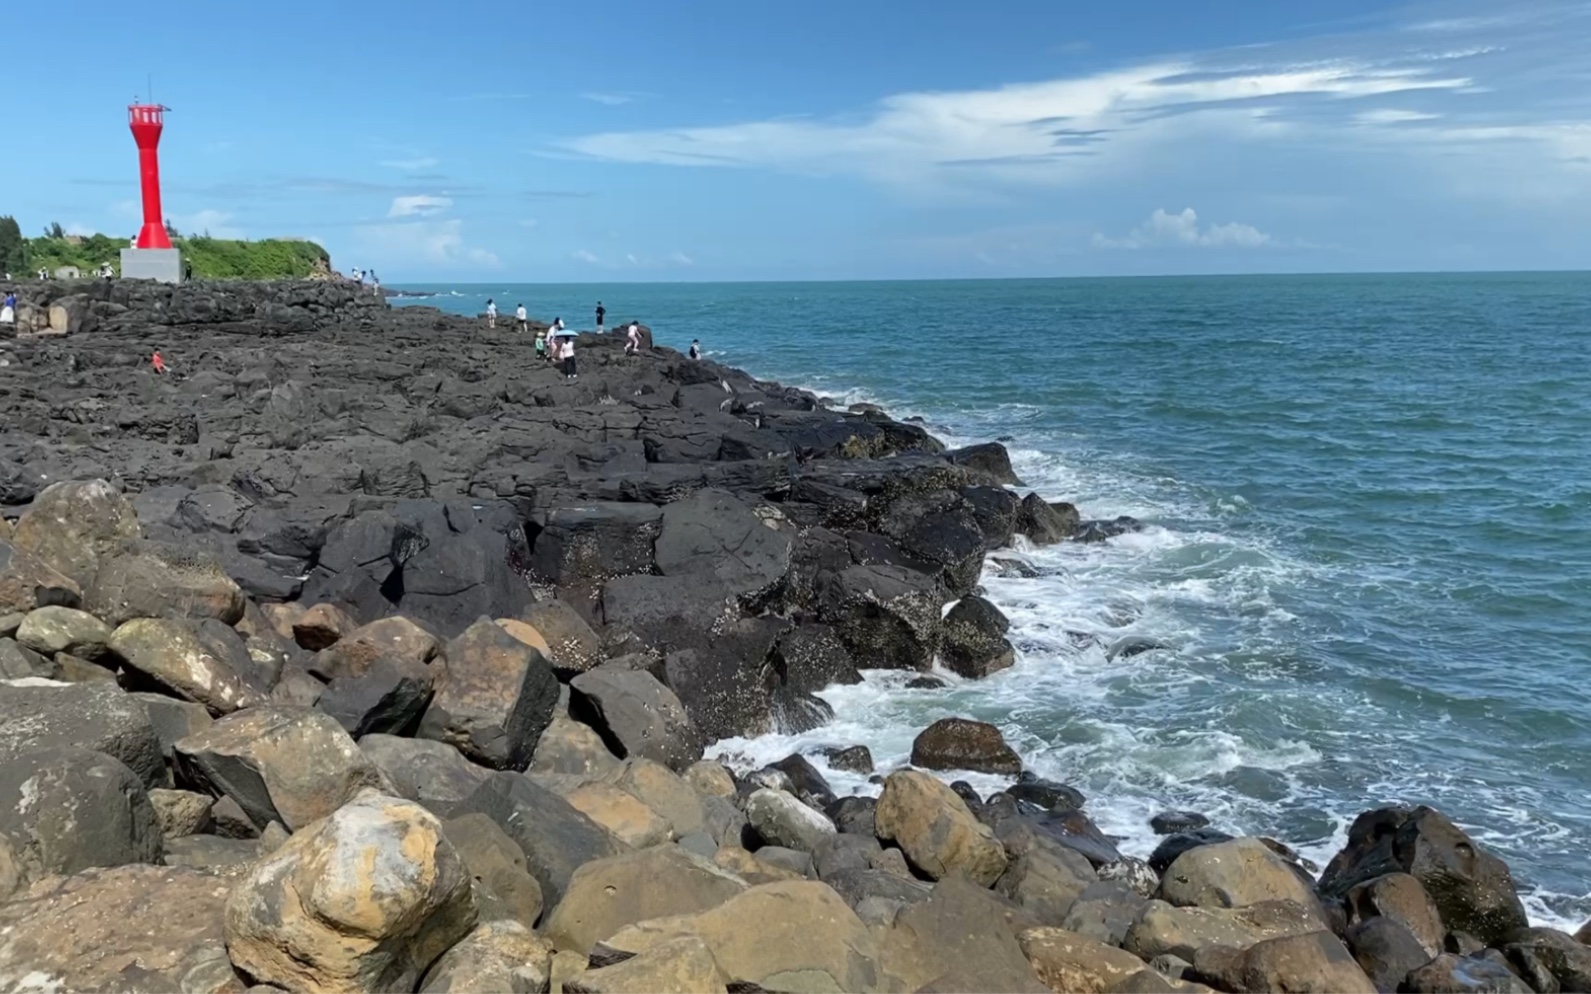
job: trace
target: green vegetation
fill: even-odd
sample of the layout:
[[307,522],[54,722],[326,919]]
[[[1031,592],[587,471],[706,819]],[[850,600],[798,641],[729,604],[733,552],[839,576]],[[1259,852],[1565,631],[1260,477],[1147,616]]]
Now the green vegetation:
[[[277,239],[254,241],[217,239],[202,235],[180,236],[168,223],[167,228],[174,246],[182,250],[185,262],[191,266],[194,278],[231,279],[262,279],[304,277],[330,265],[329,255],[323,247],[308,241]],[[120,250],[128,246],[128,240],[99,234],[88,236],[68,236],[58,223],[46,228],[43,237],[24,239],[13,217],[0,216],[0,270],[19,277],[45,267],[52,273],[63,266],[75,266],[86,276],[92,276],[106,261],[119,268]]]

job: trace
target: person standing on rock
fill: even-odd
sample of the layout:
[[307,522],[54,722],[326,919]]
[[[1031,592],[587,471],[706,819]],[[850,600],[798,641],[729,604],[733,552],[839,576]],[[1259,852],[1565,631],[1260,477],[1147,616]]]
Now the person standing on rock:
[[688,352],[689,356],[692,360],[700,360],[702,357],[702,349],[698,338],[693,340]]
[[373,291],[373,294],[378,297],[381,295],[380,284],[379,279],[373,271],[370,274]]
[[494,329],[497,313],[497,307],[494,300],[489,298],[486,304],[486,311],[487,325],[489,329]]
[[8,291],[0,303],[0,324],[14,324],[16,316],[16,296],[14,291]]
[[551,329],[538,329],[536,333],[535,344],[535,352],[536,356],[544,361],[547,361],[547,355],[548,335]]
[[527,332],[527,319],[528,321],[527,310],[521,302],[516,309],[517,330],[521,333]]
[[640,329],[637,321],[633,320],[628,324],[627,335],[627,340],[625,348],[625,353],[630,355],[638,354],[640,347]]
[[155,350],[152,355],[151,364],[154,373],[158,375],[165,375],[167,372],[167,368],[159,351]]
[[562,370],[567,380],[577,380],[578,376],[575,355],[574,336],[564,336],[560,339],[561,343],[560,355],[562,360]]
[[605,315],[606,311],[600,300],[598,300],[595,313],[596,319],[596,334],[602,334],[603,332]]

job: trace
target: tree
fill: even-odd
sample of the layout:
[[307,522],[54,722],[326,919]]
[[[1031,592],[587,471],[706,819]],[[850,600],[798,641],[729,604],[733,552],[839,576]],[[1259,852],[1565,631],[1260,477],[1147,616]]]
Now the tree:
[[0,272],[19,274],[27,269],[26,245],[17,222],[13,216],[0,216]]
[[44,237],[48,238],[59,239],[66,237],[62,225],[58,222],[54,222],[44,230]]
[[169,239],[176,239],[181,237],[178,230],[168,217],[164,223],[166,233]]

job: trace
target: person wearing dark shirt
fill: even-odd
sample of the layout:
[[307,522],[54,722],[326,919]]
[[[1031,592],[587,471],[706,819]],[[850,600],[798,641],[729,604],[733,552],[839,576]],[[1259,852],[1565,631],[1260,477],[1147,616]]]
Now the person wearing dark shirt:
[[595,313],[596,319],[596,330],[598,334],[602,333],[604,325],[604,320],[606,311],[600,300],[597,304]]
[[694,360],[699,360],[702,356],[702,349],[699,340],[693,340],[689,350],[689,357]]

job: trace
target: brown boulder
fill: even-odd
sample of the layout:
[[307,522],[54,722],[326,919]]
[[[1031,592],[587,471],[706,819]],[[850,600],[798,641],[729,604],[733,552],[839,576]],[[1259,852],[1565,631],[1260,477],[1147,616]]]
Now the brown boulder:
[[1147,967],[1144,961],[1128,952],[1059,928],[1044,927],[1025,930],[1018,935],[1018,941],[1034,972],[1051,990],[1063,994],[1101,994],[1116,990],[1120,983]]
[[369,791],[293,838],[253,867],[226,902],[225,919],[227,946],[234,963],[256,980],[294,991],[343,992],[413,990],[426,970],[476,924],[469,874],[432,814],[411,803]]
[[188,551],[143,542],[137,550],[106,561],[86,589],[83,608],[113,627],[136,618],[161,618],[201,621],[210,617],[232,626],[243,617],[246,601],[240,588],[217,563]]
[[936,880],[958,872],[985,886],[993,884],[1006,869],[1008,861],[1005,849],[990,829],[973,816],[962,799],[938,779],[915,770],[902,770],[888,776],[874,818],[879,839],[896,842],[917,869]]
[[1310,908],[1316,901],[1313,891],[1288,863],[1257,839],[1239,838],[1231,841],[1189,849],[1173,861],[1163,875],[1159,896],[1172,905],[1218,908],[1239,908],[1266,901],[1288,901]]
[[552,666],[568,679],[571,675],[585,672],[595,667],[603,661],[601,642],[577,610],[562,600],[547,600],[532,604],[522,612],[522,620],[544,640],[551,650],[547,657]]
[[1411,972],[1400,985],[1399,990],[1411,994],[1534,994],[1532,988],[1502,964],[1480,956],[1460,956],[1450,953],[1444,953],[1425,965]]
[[1316,931],[1310,933],[1264,940],[1247,949],[1239,962],[1236,989],[1254,992],[1284,991],[1290,994],[1377,994],[1377,990],[1341,941],[1329,931]]
[[124,623],[115,630],[109,641],[109,651],[124,667],[182,699],[203,705],[214,715],[223,715],[265,703],[267,697],[248,683],[237,665],[251,663],[247,658],[238,659],[223,651],[225,647],[203,637],[198,627],[191,622],[154,618],[140,618]]
[[556,715],[540,737],[528,773],[536,774],[572,775],[596,779],[618,775],[620,762],[591,727],[561,715]]
[[[431,663],[442,650],[442,642],[435,635],[406,617],[396,616],[380,619],[345,633],[331,645],[319,651],[309,669],[327,682],[340,677],[356,677],[362,675],[378,660],[387,659],[423,664]],[[296,626],[301,616],[295,613],[290,619],[289,633],[296,633]]]
[[746,884],[732,874],[677,846],[666,845],[587,863],[576,871],[562,900],[549,916],[542,929],[556,948],[588,953],[594,944],[609,938],[626,926],[668,916],[696,914],[716,907],[747,890]]
[[509,635],[488,618],[481,618],[447,645],[445,669],[436,682],[436,693],[420,724],[419,736],[451,744],[472,760],[495,769],[526,769],[543,730],[549,725],[559,699],[559,685],[547,661],[537,651]]
[[90,869],[69,877],[44,880],[9,903],[0,902],[0,989],[11,991],[66,991],[112,994],[130,990],[190,992],[194,994],[240,994],[245,987],[228,960],[221,921],[231,882],[211,874],[181,867],[131,865],[105,869]]
[[1016,937],[1035,924],[1014,906],[958,874],[936,884],[928,898],[903,908],[879,941],[883,947],[883,965],[887,976],[907,990],[918,990],[931,983],[938,990],[948,986],[948,978],[978,978],[978,990],[1043,992],[1048,989],[1036,976]]
[[701,795],[733,798],[736,794],[736,787],[734,777],[726,767],[714,761],[704,760],[692,764],[682,774],[684,780]]
[[333,604],[321,603],[310,607],[293,622],[293,638],[300,647],[313,652],[329,648],[345,636],[355,631],[360,626],[345,612]]
[[543,994],[550,986],[552,950],[546,940],[534,934],[525,923],[498,920],[480,923],[462,940],[441,956],[425,975],[419,989],[420,994]]
[[15,640],[23,646],[46,656],[67,653],[89,662],[98,662],[107,654],[107,645],[112,633],[110,627],[88,613],[73,608],[53,605],[35,609],[24,616],[15,633]]
[[82,602],[82,589],[78,583],[26,550],[18,548],[0,539],[0,614],[24,614],[41,607],[56,605],[75,607]]
[[1446,931],[1438,911],[1418,879],[1407,873],[1391,873],[1369,880],[1350,889],[1344,901],[1347,924],[1352,925],[1378,917],[1388,918],[1405,926],[1430,957],[1443,952],[1443,941]]
[[671,841],[675,836],[670,822],[634,796],[616,787],[601,783],[592,783],[577,788],[565,794],[565,799],[570,805],[630,847],[641,849],[662,845]]
[[476,886],[477,901],[482,921],[513,920],[531,929],[544,911],[544,901],[540,885],[530,874],[523,850],[486,815],[477,813],[444,822],[444,833],[458,855],[462,859]]
[[660,944],[611,966],[587,970],[563,984],[564,994],[720,994],[726,990],[725,979],[706,943],[693,935]]
[[1022,771],[1021,759],[1005,742],[999,730],[993,725],[968,719],[952,717],[936,721],[916,737],[912,747],[911,762],[914,766],[939,770],[964,770],[1014,776]]
[[621,773],[614,781],[615,786],[637,798],[668,821],[677,839],[703,830],[706,826],[706,814],[702,800],[682,778],[660,763],[641,758],[633,757],[624,761]]
[[104,479],[55,483],[39,492],[14,529],[12,541],[17,547],[28,550],[60,572],[84,586],[92,581],[101,563],[120,550],[127,541],[142,538],[142,531],[133,505]]
[[1285,902],[1267,902],[1238,909],[1178,908],[1158,900],[1149,902],[1124,937],[1123,948],[1147,961],[1163,955],[1172,955],[1193,963],[1200,950],[1216,947],[1226,947],[1242,950],[1268,939],[1304,934],[1322,930],[1326,925],[1314,911]]

